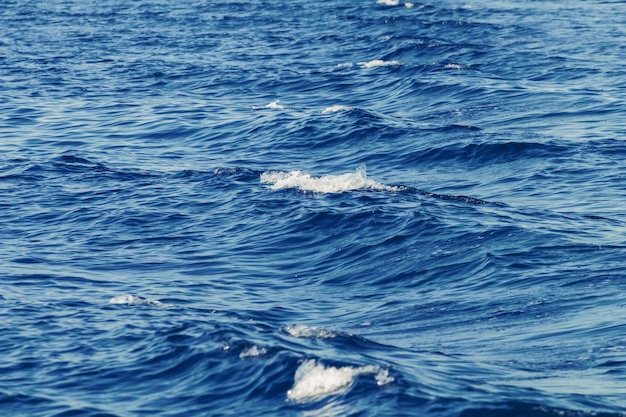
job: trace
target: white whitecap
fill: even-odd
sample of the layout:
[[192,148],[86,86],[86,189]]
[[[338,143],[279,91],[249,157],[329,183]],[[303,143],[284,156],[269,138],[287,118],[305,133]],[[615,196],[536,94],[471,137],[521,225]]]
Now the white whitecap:
[[387,369],[379,369],[379,370],[375,375],[375,379],[376,381],[378,386],[382,386],[390,383],[394,381],[394,378],[389,375],[389,370]]
[[109,300],[109,304],[139,305],[147,305],[155,307],[163,308],[174,307],[170,304],[163,303],[157,300],[153,300],[129,294],[126,294],[113,297]]
[[372,61],[363,62],[359,62],[358,65],[362,68],[374,68],[388,66],[397,66],[402,64],[400,62],[395,60],[391,61],[377,60],[370,60]]
[[125,295],[121,295],[113,297],[109,300],[110,305],[111,304],[130,304],[134,303],[137,298],[137,297],[127,294],[123,294]]
[[[403,3],[398,0],[377,0],[377,3],[382,5],[391,6],[398,6]],[[407,8],[411,8],[414,7],[414,3],[410,2],[404,2],[404,6]]]
[[444,66],[445,69],[451,69],[460,70],[464,68],[464,66],[459,64],[453,64],[449,63]]
[[401,191],[399,187],[388,186],[368,178],[366,172],[366,168],[362,165],[353,173],[349,173],[337,175],[325,175],[316,177],[304,172],[298,170],[286,172],[284,171],[273,171],[262,173],[260,177],[260,182],[264,184],[269,184],[269,188],[273,190],[277,190],[294,188],[303,191],[307,191],[321,193],[337,193],[358,190],[364,190],[387,191],[396,192]]
[[316,401],[332,395],[336,395],[348,391],[358,376],[365,374],[372,374],[376,380],[378,385],[382,385],[392,382],[393,378],[389,376],[388,371],[373,365],[368,365],[357,367],[349,366],[339,367],[325,366],[312,359],[303,362],[296,371],[294,377],[294,386],[287,392],[287,396],[290,400],[298,402],[307,402]]
[[287,326],[284,330],[293,337],[303,338],[307,338],[326,339],[337,337],[337,333],[334,331],[320,327],[312,327],[304,325],[295,325],[291,326]]
[[257,357],[263,355],[267,353],[267,350],[264,348],[259,348],[255,345],[245,350],[240,353],[239,358],[242,359],[248,357]]
[[284,110],[285,108],[283,105],[279,104],[279,100],[276,100],[266,105],[258,106],[253,106],[252,109],[255,110],[271,109],[278,110]]
[[322,114],[332,113],[342,111],[349,111],[353,109],[353,107],[342,105],[335,105],[327,107],[322,111]]

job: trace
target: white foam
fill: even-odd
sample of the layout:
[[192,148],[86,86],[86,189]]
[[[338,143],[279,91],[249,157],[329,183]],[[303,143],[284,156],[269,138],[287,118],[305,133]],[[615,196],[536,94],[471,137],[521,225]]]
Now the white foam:
[[240,353],[239,358],[242,359],[248,357],[257,357],[263,355],[267,353],[267,350],[264,348],[259,348],[255,345],[248,349],[243,351]]
[[113,297],[109,300],[109,304],[114,304],[137,305],[147,305],[162,308],[166,308],[173,307],[173,305],[160,302],[160,301],[148,299],[133,295],[125,294]]
[[374,68],[388,66],[397,66],[402,64],[400,62],[395,60],[391,61],[377,60],[370,60],[372,61],[362,62],[358,62],[358,65],[362,68]]
[[320,193],[337,193],[358,190],[369,190],[399,192],[400,188],[385,185],[368,178],[366,174],[366,167],[362,165],[353,173],[349,173],[338,175],[326,175],[318,177],[314,177],[309,174],[298,170],[286,172],[282,171],[273,171],[262,173],[260,177],[260,182],[264,184],[270,184],[269,188],[273,190],[277,190],[293,188],[303,191],[308,191]]
[[307,402],[319,400],[329,396],[339,394],[345,392],[350,388],[357,376],[365,374],[373,374],[379,386],[392,382],[393,378],[389,376],[388,370],[381,369],[380,367],[372,365],[367,365],[359,367],[346,366],[337,368],[330,366],[326,367],[322,364],[318,364],[315,360],[306,360],[297,369],[294,376],[294,386],[287,392],[287,396],[290,400],[298,402]]
[[322,111],[322,114],[332,113],[342,111],[349,111],[353,109],[353,107],[342,105],[335,105],[327,107]]
[[382,386],[390,383],[394,381],[394,378],[389,375],[389,370],[387,369],[379,369],[379,370],[375,375],[375,379],[376,381],[378,386]]
[[[402,3],[398,0],[377,0],[377,3],[382,5],[391,6],[398,6]],[[410,8],[414,7],[414,3],[410,2],[405,2],[404,5],[406,8]]]
[[459,64],[447,64],[443,67],[446,69],[453,69],[460,70],[464,68],[464,66]]
[[331,330],[325,329],[321,327],[311,327],[303,325],[295,325],[293,326],[287,326],[285,329],[287,333],[294,337],[303,338],[308,338],[327,339],[336,337],[337,333]]
[[279,99],[275,101],[270,103],[266,105],[258,106],[253,106],[252,109],[255,110],[271,109],[276,110],[284,110],[285,108],[283,105],[279,104]]

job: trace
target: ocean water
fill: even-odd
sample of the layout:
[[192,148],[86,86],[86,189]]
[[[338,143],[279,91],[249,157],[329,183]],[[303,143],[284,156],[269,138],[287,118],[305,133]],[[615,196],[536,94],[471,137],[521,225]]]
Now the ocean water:
[[308,1],[264,0],[99,0],[5,0],[0,13],[0,415],[13,416],[626,416],[626,27],[622,1],[346,0]]

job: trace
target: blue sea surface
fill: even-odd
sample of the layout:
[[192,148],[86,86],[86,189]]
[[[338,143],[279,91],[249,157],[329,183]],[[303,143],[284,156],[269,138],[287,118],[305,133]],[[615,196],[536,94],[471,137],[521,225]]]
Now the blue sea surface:
[[81,0],[5,0],[0,10],[0,412],[4,416],[605,416],[626,416],[626,24],[623,1],[579,0],[443,0],[439,1],[373,0],[288,1],[284,0]]

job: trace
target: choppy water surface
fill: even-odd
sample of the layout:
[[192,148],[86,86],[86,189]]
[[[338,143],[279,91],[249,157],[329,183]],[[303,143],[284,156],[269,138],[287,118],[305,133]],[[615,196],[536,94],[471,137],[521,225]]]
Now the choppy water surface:
[[3,415],[74,416],[196,415],[409,416],[491,416],[624,415],[626,408],[626,117],[625,25],[619,1],[458,1],[334,0],[314,2],[274,1],[69,1],[5,1],[0,12],[0,354],[0,409]]

